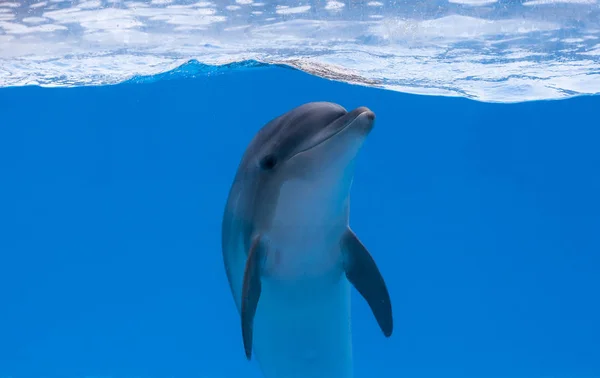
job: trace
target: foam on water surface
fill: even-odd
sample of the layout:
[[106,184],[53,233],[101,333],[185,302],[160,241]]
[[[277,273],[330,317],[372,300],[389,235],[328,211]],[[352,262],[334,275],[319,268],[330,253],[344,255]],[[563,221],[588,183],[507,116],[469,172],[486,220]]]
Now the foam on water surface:
[[249,68],[269,64],[287,65],[325,78],[412,93],[467,97],[483,101],[507,102],[564,98],[577,95],[600,93],[600,2],[596,0],[463,0],[399,1],[335,0],[278,1],[238,0],[221,1],[171,0],[134,1],[130,0],[50,0],[46,1],[0,0],[0,86],[40,85],[45,86],[104,85],[168,72],[180,76],[204,74],[227,69]]

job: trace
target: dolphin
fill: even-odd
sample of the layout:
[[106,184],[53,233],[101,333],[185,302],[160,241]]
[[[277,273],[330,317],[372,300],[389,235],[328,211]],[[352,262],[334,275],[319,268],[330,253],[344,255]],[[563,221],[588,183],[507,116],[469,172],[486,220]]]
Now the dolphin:
[[353,374],[351,337],[350,292],[352,285],[367,302],[381,330],[386,337],[391,336],[393,328],[392,307],[387,287],[372,256],[349,226],[349,198],[356,156],[373,127],[375,114],[367,107],[359,107],[349,112],[337,104],[326,102],[312,102],[300,106],[271,120],[254,136],[242,157],[225,206],[222,224],[222,250],[226,274],[234,300],[241,318],[241,332],[246,358],[250,361],[253,353],[265,378],[351,378]]

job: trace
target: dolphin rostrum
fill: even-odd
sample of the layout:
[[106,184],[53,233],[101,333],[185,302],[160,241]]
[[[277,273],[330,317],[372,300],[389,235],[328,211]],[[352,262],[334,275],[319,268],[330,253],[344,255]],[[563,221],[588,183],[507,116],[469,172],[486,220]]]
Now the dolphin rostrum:
[[349,226],[349,195],[354,173],[355,159],[363,143],[373,127],[375,114],[364,106],[348,112],[341,106],[326,102],[315,102],[302,105],[268,122],[253,138],[243,156],[229,194],[222,223],[222,249],[226,273],[237,308],[240,314],[243,344],[247,359],[251,358],[253,351],[265,378],[348,378],[353,377],[350,311],[350,283],[354,286],[367,302],[384,335],[389,338],[393,329],[392,306],[386,285],[371,255]]

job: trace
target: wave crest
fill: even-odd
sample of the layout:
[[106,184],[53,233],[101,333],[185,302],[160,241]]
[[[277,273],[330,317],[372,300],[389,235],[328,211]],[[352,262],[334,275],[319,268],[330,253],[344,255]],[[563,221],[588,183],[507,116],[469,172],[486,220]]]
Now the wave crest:
[[411,93],[466,97],[482,101],[507,102],[562,98],[600,92],[600,5],[597,0],[529,0],[521,3],[492,0],[436,0],[416,4],[411,1],[347,1],[259,2],[255,0],[214,1],[156,0],[149,2],[122,0],[86,0],[78,1],[50,0],[32,4],[16,2],[0,2],[0,86],[38,85],[43,86],[70,86],[114,84],[129,80],[156,80],[173,75],[184,76],[204,75],[223,70],[252,68],[267,64],[290,67],[329,79]]

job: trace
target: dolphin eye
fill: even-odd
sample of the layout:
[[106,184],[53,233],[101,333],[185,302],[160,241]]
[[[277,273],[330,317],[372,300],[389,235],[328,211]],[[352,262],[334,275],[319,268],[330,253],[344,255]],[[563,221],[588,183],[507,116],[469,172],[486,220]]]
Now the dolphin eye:
[[266,156],[260,161],[260,165],[262,169],[267,170],[272,170],[277,164],[277,158],[273,155],[271,154]]

